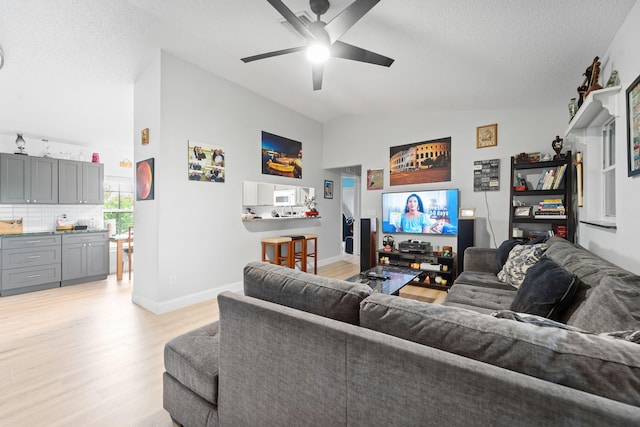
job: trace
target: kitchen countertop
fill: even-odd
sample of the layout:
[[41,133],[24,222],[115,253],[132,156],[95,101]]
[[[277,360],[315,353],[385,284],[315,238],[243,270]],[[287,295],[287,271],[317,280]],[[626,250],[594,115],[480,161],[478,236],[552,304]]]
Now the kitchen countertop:
[[29,236],[56,235],[69,234],[88,233],[107,232],[107,229],[95,228],[88,228],[90,229],[82,230],[54,231],[29,232],[14,234],[0,234],[0,237],[10,237]]

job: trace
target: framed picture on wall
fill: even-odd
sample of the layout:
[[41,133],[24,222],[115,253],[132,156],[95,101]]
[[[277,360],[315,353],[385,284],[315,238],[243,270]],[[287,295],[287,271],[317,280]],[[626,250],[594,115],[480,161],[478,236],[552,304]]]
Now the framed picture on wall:
[[627,119],[628,159],[628,176],[640,174],[640,76],[638,76],[630,86],[626,90]]
[[451,181],[451,137],[444,138],[390,147],[389,168],[391,186],[399,185],[416,184]]
[[154,200],[154,158],[144,160],[136,163],[136,201],[150,200]]
[[198,142],[193,140],[189,140],[187,153],[188,161],[188,181],[225,182],[225,152],[223,148],[219,146]]
[[262,154],[262,174],[281,176],[302,179],[302,143],[277,135],[262,131],[261,138],[262,146],[261,150]]
[[497,124],[492,124],[490,125],[480,126],[476,128],[476,148],[485,148],[495,146],[497,146],[498,139],[497,138]]
[[367,169],[367,190],[383,190],[383,177],[384,169]]
[[324,198],[327,199],[333,199],[333,188],[334,184],[333,181],[328,180],[324,180]]

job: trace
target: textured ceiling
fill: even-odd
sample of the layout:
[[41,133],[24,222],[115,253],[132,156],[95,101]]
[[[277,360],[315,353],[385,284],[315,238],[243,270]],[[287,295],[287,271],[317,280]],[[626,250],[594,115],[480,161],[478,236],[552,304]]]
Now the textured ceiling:
[[[322,122],[344,115],[406,111],[431,111],[516,108],[565,104],[582,81],[581,74],[596,55],[602,55],[636,0],[480,0],[383,0],[340,39],[346,42],[396,59],[394,64],[388,68],[333,58],[326,66],[322,91],[312,92],[310,67],[302,52],[244,64],[239,58],[300,45],[305,42],[280,23],[280,14],[264,0],[0,0],[0,41],[7,59],[0,73],[0,133],[23,132],[56,140],[112,145],[132,144],[132,84],[158,47],[299,112]],[[352,0],[332,0],[325,22],[349,5]],[[308,0],[283,0],[293,12],[309,10]]]

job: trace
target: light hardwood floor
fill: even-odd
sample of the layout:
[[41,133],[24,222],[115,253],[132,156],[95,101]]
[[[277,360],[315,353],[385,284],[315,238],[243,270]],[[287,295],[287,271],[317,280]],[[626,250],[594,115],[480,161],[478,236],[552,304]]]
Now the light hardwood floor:
[[[13,296],[0,298],[0,426],[173,426],[169,416],[162,408],[163,347],[167,341],[183,333],[216,320],[218,316],[217,304],[213,300],[161,315],[151,313],[131,302],[132,281],[124,280],[118,284],[113,274],[107,280]],[[357,258],[318,268],[318,275],[343,279],[358,273]]]

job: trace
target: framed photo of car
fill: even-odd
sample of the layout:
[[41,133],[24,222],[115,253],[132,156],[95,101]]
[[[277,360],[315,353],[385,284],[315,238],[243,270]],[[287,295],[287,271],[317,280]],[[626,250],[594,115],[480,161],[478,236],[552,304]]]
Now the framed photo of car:
[[514,211],[513,216],[516,218],[527,218],[531,217],[532,207],[530,206],[516,206],[515,208],[514,206]]

